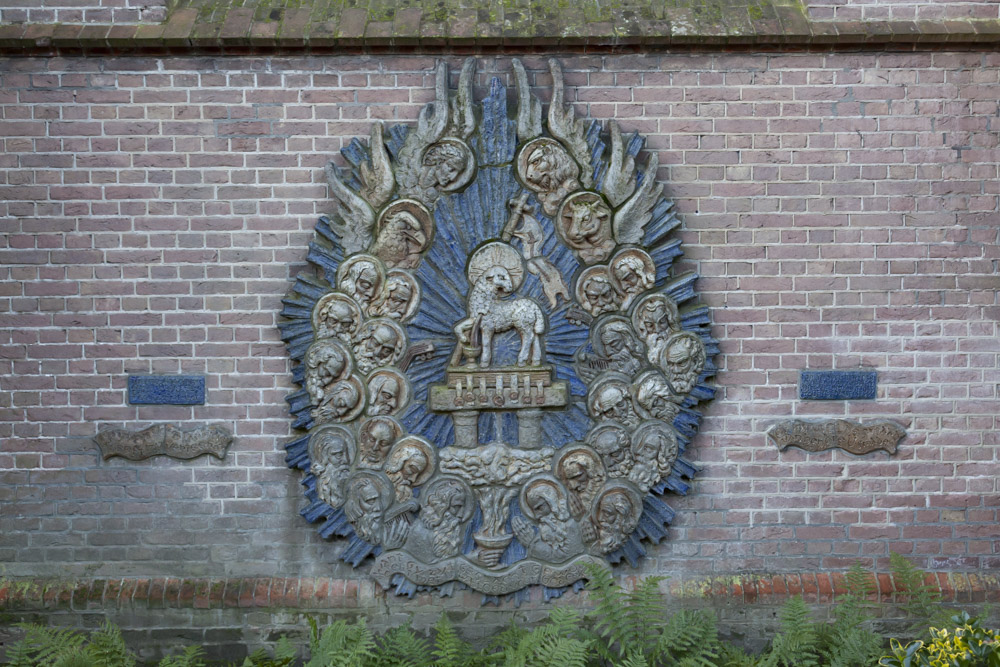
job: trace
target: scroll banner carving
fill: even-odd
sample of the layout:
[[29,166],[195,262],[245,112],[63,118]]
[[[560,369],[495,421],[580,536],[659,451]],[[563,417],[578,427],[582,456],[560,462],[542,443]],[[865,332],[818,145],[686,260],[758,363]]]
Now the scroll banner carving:
[[100,432],[93,438],[100,448],[105,460],[115,456],[135,461],[143,460],[159,454],[179,459],[191,459],[208,453],[222,461],[225,456],[233,437],[228,428],[218,424],[208,425],[186,430],[171,424],[157,424],[137,432],[119,428],[108,429]]
[[883,450],[891,454],[895,454],[899,441],[907,435],[905,428],[893,421],[881,421],[865,424],[840,419],[816,421],[794,420],[779,422],[766,431],[781,451],[792,445],[811,452],[839,448],[857,455],[867,454],[877,450]]
[[477,109],[471,93],[476,64],[472,58],[464,64],[457,91],[449,91],[447,66],[436,69],[435,99],[422,110],[415,127],[375,125],[367,144],[356,140],[341,152],[349,168],[326,167],[336,215],[320,218],[307,257],[316,270],[301,273],[284,301],[282,334],[294,362],[293,380],[302,388],[287,397],[296,427],[309,432],[286,444],[288,465],[304,471],[305,519],[319,523],[320,535],[348,537],[340,558],[358,567],[373,556],[372,575],[385,587],[407,596],[428,588],[472,587],[491,599],[510,594],[520,601],[537,584],[550,599],[585,578],[584,563],[636,563],[645,553],[644,541],[660,542],[674,514],[664,496],[687,493],[695,468],[683,456],[700,423],[699,403],[711,399],[717,342],[710,335],[708,309],[695,303],[695,275],[670,272],[681,246],[671,233],[680,223],[657,180],[655,153],[640,167],[641,137],[575,117],[559,63],[552,60],[553,100],[543,129],[541,103],[529,92],[525,68],[514,60],[518,109],[508,112],[506,90],[496,78]]

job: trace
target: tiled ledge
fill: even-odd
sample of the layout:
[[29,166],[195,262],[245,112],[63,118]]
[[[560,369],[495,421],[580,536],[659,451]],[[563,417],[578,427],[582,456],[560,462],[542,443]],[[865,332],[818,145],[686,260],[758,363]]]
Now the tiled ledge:
[[[11,612],[72,610],[77,611],[124,608],[177,608],[200,609],[242,608],[321,609],[365,608],[375,606],[383,591],[373,582],[324,578],[238,578],[218,579],[196,578],[125,578],[88,580],[42,579],[0,580],[0,609]],[[746,604],[779,604],[790,597],[800,594],[809,604],[829,604],[847,592],[845,573],[810,573],[806,574],[750,575],[667,581],[669,597]],[[926,581],[941,592],[944,601],[962,603],[1000,602],[1000,575],[954,572],[929,575]],[[906,597],[890,574],[878,574],[878,599],[890,603]]]

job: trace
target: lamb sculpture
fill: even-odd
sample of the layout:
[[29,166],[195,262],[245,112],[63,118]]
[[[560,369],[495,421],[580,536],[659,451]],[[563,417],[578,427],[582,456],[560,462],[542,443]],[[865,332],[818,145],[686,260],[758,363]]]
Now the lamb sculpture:
[[472,286],[468,299],[468,317],[455,328],[460,338],[468,337],[468,332],[475,328],[477,321],[482,347],[479,364],[483,368],[488,368],[492,361],[492,344],[494,335],[513,329],[519,334],[521,345],[517,360],[517,366],[529,365],[536,366],[541,364],[541,335],[546,329],[545,318],[540,308],[533,300],[526,298],[503,300],[518,289],[524,277],[523,261],[517,251],[505,243],[494,242],[477,251],[470,262],[468,273]]

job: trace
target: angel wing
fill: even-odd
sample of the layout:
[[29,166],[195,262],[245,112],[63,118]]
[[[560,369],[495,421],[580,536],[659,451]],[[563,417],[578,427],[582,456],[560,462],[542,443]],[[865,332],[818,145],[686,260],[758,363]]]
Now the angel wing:
[[421,193],[419,182],[421,169],[421,159],[426,148],[433,143],[439,140],[444,133],[448,123],[449,115],[448,82],[448,65],[442,61],[438,64],[436,73],[435,100],[424,106],[419,113],[417,126],[408,133],[398,156],[396,177],[400,188],[400,194],[405,197],[419,197]]
[[463,139],[467,138],[475,129],[476,124],[473,106],[472,84],[476,68],[476,59],[470,57],[464,61],[459,80],[458,89],[454,98],[451,102],[451,113],[449,127],[452,131],[451,133]]
[[586,140],[584,121],[576,118],[572,106],[564,104],[564,85],[563,74],[560,63],[554,59],[550,59],[549,64],[553,79],[553,93],[548,116],[548,124],[550,133],[562,143],[582,168],[580,181],[584,188],[591,188],[593,184],[593,166],[591,160],[590,150]]
[[621,205],[636,189],[635,175],[636,168],[633,156],[625,152],[620,128],[616,122],[611,121],[610,126],[610,160],[602,187],[602,191],[608,199],[613,207]]
[[541,121],[542,109],[541,103],[530,91],[526,73],[523,65],[519,59],[513,59],[513,65],[517,90],[518,107],[517,112],[517,133],[519,141],[523,142],[534,138],[542,134],[542,125]]
[[643,180],[637,191],[616,211],[613,221],[613,230],[615,239],[618,243],[629,244],[640,244],[644,234],[644,228],[651,220],[654,207],[662,195],[662,185],[658,184],[656,173],[658,166],[658,157],[656,152],[650,154],[644,173]]
[[338,202],[335,218],[331,221],[330,226],[341,238],[341,244],[346,255],[367,250],[372,240],[372,229],[374,222],[374,212],[368,203],[343,182],[334,163],[330,162],[326,167],[326,173],[331,191]]
[[378,209],[389,200],[395,185],[395,179],[387,149],[384,140],[384,125],[379,122],[372,125],[369,144],[370,163],[362,162],[360,166],[360,174],[364,184],[360,194],[370,205],[374,209]]

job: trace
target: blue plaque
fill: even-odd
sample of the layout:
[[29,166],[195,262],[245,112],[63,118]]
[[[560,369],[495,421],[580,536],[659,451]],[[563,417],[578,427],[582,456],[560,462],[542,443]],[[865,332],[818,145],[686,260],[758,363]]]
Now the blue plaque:
[[129,375],[128,380],[128,403],[133,404],[164,405],[200,405],[205,403],[205,377],[200,375]]
[[799,391],[800,398],[804,400],[872,400],[877,398],[877,372],[873,370],[828,370],[826,371],[801,371]]

